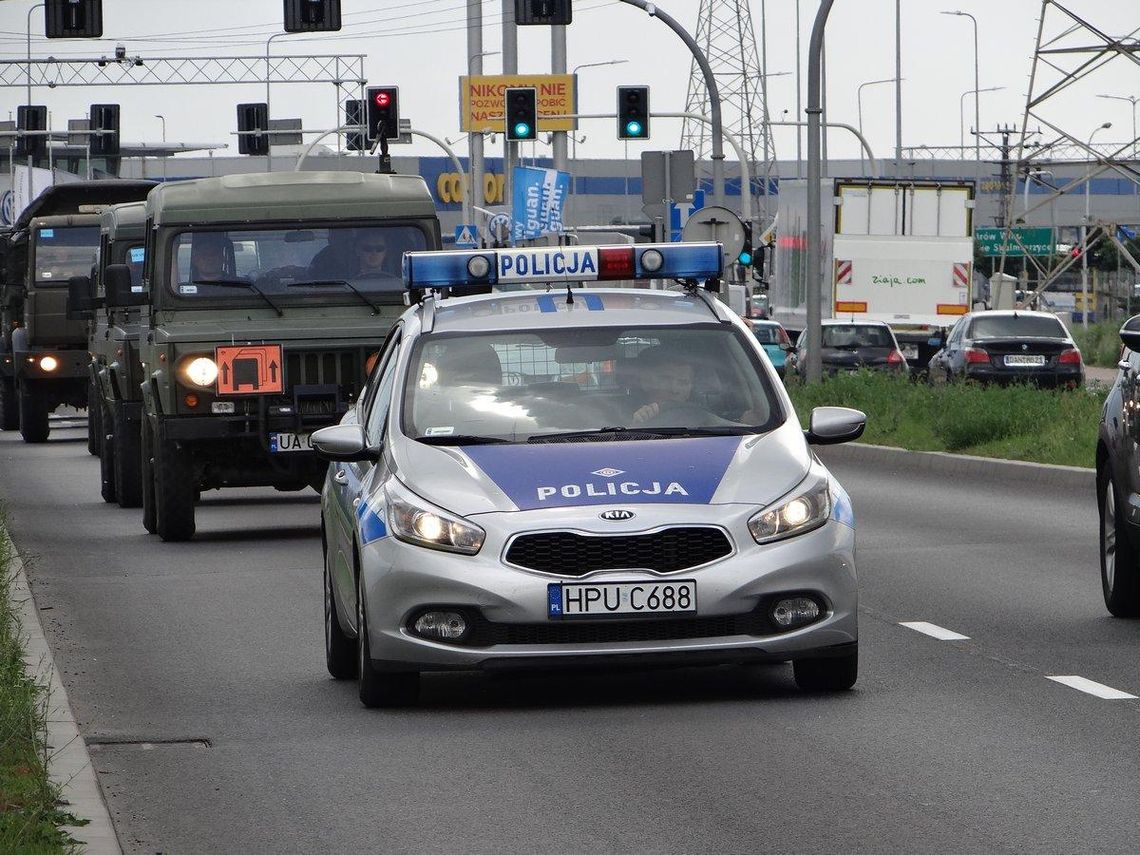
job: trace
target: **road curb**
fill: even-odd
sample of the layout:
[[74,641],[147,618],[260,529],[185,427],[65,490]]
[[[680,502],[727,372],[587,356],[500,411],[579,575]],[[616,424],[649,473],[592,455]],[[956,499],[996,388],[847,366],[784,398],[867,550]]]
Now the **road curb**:
[[[41,623],[39,613],[19,554],[9,538],[12,576],[11,600],[18,617],[25,643],[24,666],[27,675],[41,685],[47,684],[47,750],[49,758],[49,779],[59,786],[64,808],[78,818],[87,820],[89,824],[79,827],[65,826],[64,830],[81,843],[81,850],[87,855],[123,855],[94,771],[86,744],[80,733]],[[0,537],[7,537],[1,528]]]
[[905,449],[860,443],[819,447],[816,451],[825,463],[865,463],[891,469],[1005,482],[1013,481],[1087,491],[1090,497],[1095,494],[1095,469],[1089,468],[1044,464],[939,452],[912,451]]

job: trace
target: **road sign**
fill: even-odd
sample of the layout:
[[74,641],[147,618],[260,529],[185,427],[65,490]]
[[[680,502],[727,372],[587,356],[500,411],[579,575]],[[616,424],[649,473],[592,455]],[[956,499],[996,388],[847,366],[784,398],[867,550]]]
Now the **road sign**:
[[[1014,228],[1004,253],[1007,257],[1022,257],[1026,255],[1041,256],[1053,255],[1056,251],[1052,228]],[[993,227],[982,227],[975,230],[975,240],[981,253],[987,257],[1001,256],[1005,229]]]
[[693,192],[692,202],[675,202],[670,205],[670,240],[675,242],[682,241],[682,230],[693,213],[705,206],[705,190],[698,189]]
[[504,244],[509,239],[512,225],[510,215],[503,213],[498,213],[491,217],[488,223],[488,231],[498,244]]
[[641,160],[643,210],[648,217],[666,216],[665,200],[688,202],[696,188],[694,153],[690,150],[642,152]]
[[478,247],[478,232],[477,227],[473,224],[464,224],[455,227],[455,239],[454,244],[457,249],[463,248],[465,249]]
[[465,132],[487,132],[502,133],[504,128],[504,100],[506,88],[535,88],[537,97],[537,130],[542,132],[577,130],[577,120],[570,118],[548,118],[552,116],[566,116],[576,113],[575,75],[563,74],[518,74],[512,75],[460,76],[460,108],[461,130]]
[[239,346],[223,346],[215,348],[215,361],[218,367],[217,390],[218,395],[257,394],[283,392],[282,350],[280,345],[243,345]]
[[745,242],[744,226],[738,215],[726,208],[714,205],[701,208],[690,216],[682,231],[682,240],[688,242],[716,241],[722,244],[726,267],[735,262]]

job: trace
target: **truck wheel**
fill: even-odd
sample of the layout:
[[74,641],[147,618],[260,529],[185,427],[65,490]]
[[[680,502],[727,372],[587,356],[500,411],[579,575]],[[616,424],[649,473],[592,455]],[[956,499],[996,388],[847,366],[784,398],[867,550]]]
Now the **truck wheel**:
[[123,508],[134,508],[142,505],[142,486],[140,436],[137,424],[132,424],[125,418],[121,407],[117,407],[113,419],[113,447],[115,491],[119,505]]
[[153,437],[151,429],[144,416],[141,427],[139,463],[140,467],[142,510],[143,524],[146,531],[151,534],[156,533],[156,517],[153,454]]
[[106,432],[106,428],[102,403],[99,397],[99,391],[93,379],[88,383],[87,402],[87,426],[88,434],[87,445],[89,453],[93,455],[102,456],[102,437]]
[[17,389],[20,429],[24,441],[28,443],[45,443],[49,434],[49,413],[46,400],[39,394],[39,390],[34,383],[25,382],[19,384]]
[[838,657],[829,658],[794,660],[793,665],[794,679],[799,688],[808,691],[831,692],[848,690],[855,684],[858,674],[858,648],[854,652]]
[[9,431],[17,429],[19,425],[19,415],[14,380],[6,378],[0,378],[0,430]]
[[156,518],[156,531],[164,542],[184,541],[190,539],[195,531],[194,506],[195,484],[192,479],[193,470],[188,453],[179,448],[175,443],[156,440],[153,445],[154,491]]
[[[116,501],[117,496],[115,480],[115,453],[114,436],[104,432],[99,438],[99,451],[101,486],[101,495],[105,502],[112,503]],[[105,424],[110,420],[103,418],[98,418],[99,423]],[[101,408],[101,404],[96,404],[96,408]]]

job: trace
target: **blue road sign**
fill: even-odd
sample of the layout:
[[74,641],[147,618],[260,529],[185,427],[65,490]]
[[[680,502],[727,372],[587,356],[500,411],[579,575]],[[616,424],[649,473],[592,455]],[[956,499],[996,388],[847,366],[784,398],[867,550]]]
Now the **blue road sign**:
[[472,224],[463,224],[455,227],[455,238],[454,242],[455,248],[474,248],[478,247],[478,231],[476,225]]
[[670,241],[677,242],[681,240],[681,232],[689,218],[694,212],[705,206],[705,190],[698,189],[693,192],[693,198],[691,202],[674,203],[670,205],[669,215]]

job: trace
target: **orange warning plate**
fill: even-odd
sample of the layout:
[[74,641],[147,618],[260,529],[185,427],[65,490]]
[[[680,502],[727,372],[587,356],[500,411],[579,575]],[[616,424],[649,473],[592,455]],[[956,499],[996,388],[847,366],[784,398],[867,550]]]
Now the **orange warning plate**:
[[968,311],[968,306],[957,304],[937,304],[936,313],[940,315],[965,315]]
[[283,373],[282,350],[280,345],[218,346],[215,351],[215,360],[218,366],[217,391],[218,395],[260,394],[279,393],[283,391]]
[[867,302],[837,301],[835,305],[835,309],[836,313],[844,313],[857,312],[862,313],[867,311]]

